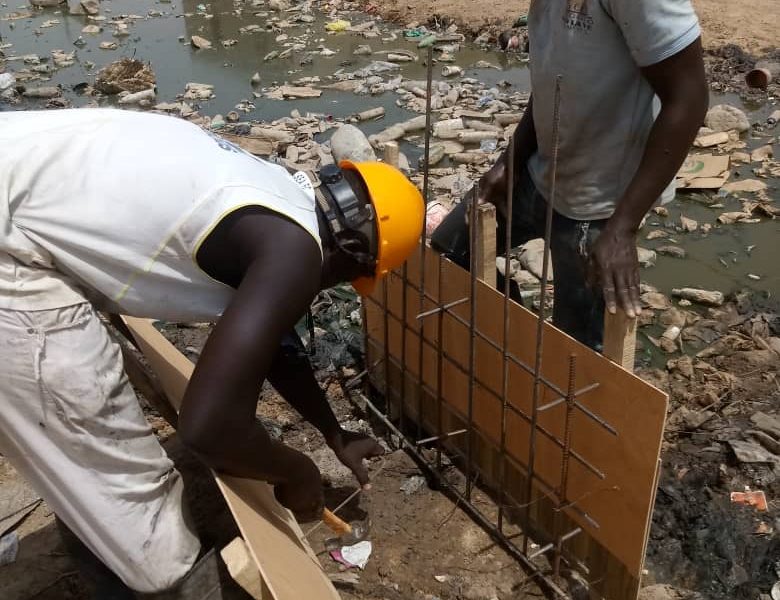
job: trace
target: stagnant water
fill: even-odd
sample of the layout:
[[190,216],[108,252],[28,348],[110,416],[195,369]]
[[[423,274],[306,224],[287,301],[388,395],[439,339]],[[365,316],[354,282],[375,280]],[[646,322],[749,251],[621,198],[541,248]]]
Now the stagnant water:
[[[250,77],[258,71],[263,79],[260,88],[304,77],[320,76],[323,80],[340,68],[354,70],[382,57],[353,56],[355,47],[369,43],[375,52],[399,49],[415,50],[416,46],[406,41],[397,27],[381,24],[382,38],[367,39],[351,33],[328,34],[324,27],[330,16],[313,11],[317,21],[271,32],[240,33],[238,29],[254,23],[264,27],[272,12],[263,5],[237,4],[244,12],[237,14],[232,1],[204,3],[193,0],[172,3],[143,0],[103,0],[100,12],[107,18],[99,35],[80,33],[89,22],[85,16],[69,16],[66,4],[60,9],[32,10],[34,16],[8,21],[10,13],[30,11],[29,7],[0,3],[0,35],[6,57],[34,54],[47,58],[52,49],[76,50],[76,64],[53,73],[52,84],[61,84],[75,107],[95,101],[72,92],[73,85],[93,81],[96,70],[121,57],[134,57],[151,63],[157,77],[158,101],[173,101],[188,81],[215,85],[216,98],[198,105],[202,114],[225,114],[244,98],[252,101],[256,108],[241,119],[269,120],[288,115],[293,108],[343,117],[377,106],[386,107],[386,118],[364,125],[368,134],[415,115],[396,106],[394,93],[371,97],[326,90],[319,99],[280,101],[253,98]],[[780,269],[778,263],[780,221],[765,220],[758,224],[738,224],[714,228],[708,235],[679,233],[673,239],[689,253],[686,259],[659,256],[655,267],[643,270],[643,279],[668,293],[675,287],[697,287],[727,292],[747,288],[769,299],[780,296]],[[456,62],[465,69],[465,74],[491,84],[505,79],[521,90],[530,90],[528,70],[519,58],[468,46],[457,53]],[[669,223],[677,223],[680,212],[702,223],[715,223],[719,212],[741,209],[737,197],[722,197],[723,208],[709,208],[688,194],[680,194],[670,206]],[[752,122],[765,120],[773,106],[744,106],[737,96],[712,95],[712,104],[730,103],[747,111]],[[270,51],[284,49],[283,43],[275,41],[281,33],[306,45],[306,49],[285,59],[262,60]],[[113,38],[108,20],[122,14],[145,16],[131,24],[127,38]],[[406,78],[424,79],[424,67],[421,61],[404,65],[401,71]],[[211,40],[214,49],[197,51],[188,42],[193,34]],[[376,19],[356,12],[336,15],[356,23]],[[337,52],[332,56],[311,55],[311,61],[303,60],[320,45]],[[640,241],[640,245],[650,248],[668,244],[669,240]],[[117,41],[117,50],[99,49],[100,41]],[[770,197],[777,198],[778,181],[770,181]],[[767,143],[765,139],[748,140],[749,149]],[[487,61],[496,68],[474,68],[477,61]],[[238,44],[224,48],[220,40],[237,39]],[[740,166],[741,176],[751,176],[749,166]],[[20,61],[7,63],[10,70],[22,68]],[[648,224],[662,224],[662,220],[652,214]],[[81,35],[85,45],[78,47],[73,44]],[[49,27],[41,28],[46,21],[59,20]],[[35,101],[21,106],[36,106]]]

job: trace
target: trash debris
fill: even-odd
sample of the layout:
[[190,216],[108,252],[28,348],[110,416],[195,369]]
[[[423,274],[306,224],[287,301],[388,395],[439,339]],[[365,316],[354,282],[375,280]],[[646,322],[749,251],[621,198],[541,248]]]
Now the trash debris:
[[125,91],[134,93],[155,87],[156,83],[156,77],[150,65],[135,59],[124,58],[107,65],[97,73],[94,86],[96,90],[104,94],[118,94]]
[[768,61],[758,61],[753,69],[746,74],[745,81],[749,87],[765,90],[773,80],[780,75],[780,62]]
[[260,84],[261,82],[261,78],[260,74],[257,72],[252,75],[252,76],[250,80],[251,84],[256,86]]
[[722,305],[724,301],[724,294],[718,291],[709,291],[691,288],[672,289],[672,295],[676,297],[685,299],[697,303],[705,305],[717,307]]
[[697,231],[699,226],[697,221],[694,220],[681,215],[680,220],[683,231],[688,232],[693,232]]
[[191,35],[191,45],[198,49],[210,49],[213,47],[210,41],[202,37],[195,35]]
[[[544,258],[544,240],[540,238],[532,240],[523,245],[518,258],[521,265],[526,271],[530,271],[535,277],[541,279],[542,275]],[[548,282],[554,281],[553,273],[552,260],[550,256],[548,267]]]
[[214,85],[191,82],[186,84],[185,88],[185,92],[183,96],[184,99],[193,100],[207,100],[214,97]]
[[350,21],[342,20],[337,20],[328,23],[325,25],[325,29],[330,32],[342,32],[347,30],[351,25]]
[[726,132],[716,132],[697,137],[694,142],[694,147],[706,148],[722,144],[729,142],[730,138],[729,134]]
[[140,104],[149,106],[154,102],[156,95],[154,87],[149,89],[133,93],[129,92],[122,92],[119,96],[118,102],[122,105]]
[[98,0],[81,0],[80,5],[86,14],[94,16],[98,14],[100,10],[100,5]]
[[45,99],[57,97],[61,95],[61,88],[54,86],[42,86],[44,87],[28,88],[23,92],[23,96],[30,98],[41,98]]
[[410,495],[416,493],[425,487],[426,483],[426,479],[422,476],[417,475],[409,478],[400,486],[400,490],[406,495]]
[[360,569],[364,569],[369,559],[372,552],[372,541],[362,541],[354,545],[341,547],[340,553],[344,564],[350,568],[356,567]]
[[678,246],[672,245],[666,245],[657,248],[656,252],[661,255],[670,256],[675,258],[682,259],[686,258],[687,254],[686,250]]
[[118,48],[118,44],[115,42],[108,41],[104,41],[99,44],[99,48],[105,50],[114,50]]
[[773,158],[773,147],[771,144],[767,144],[756,149],[750,154],[750,162],[762,162],[769,159]]
[[86,34],[98,34],[103,30],[100,26],[92,24],[90,24],[81,29],[81,33]]
[[745,192],[752,193],[762,191],[767,189],[767,184],[762,181],[755,179],[746,179],[728,183],[722,186],[722,191],[728,193]]
[[447,65],[442,68],[442,76],[449,77],[461,75],[463,71],[461,67],[454,65]]

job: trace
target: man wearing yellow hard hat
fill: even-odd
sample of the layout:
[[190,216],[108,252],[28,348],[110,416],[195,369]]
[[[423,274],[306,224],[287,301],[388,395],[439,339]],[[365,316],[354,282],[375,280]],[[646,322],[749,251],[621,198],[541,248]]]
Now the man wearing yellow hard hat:
[[319,470],[307,456],[271,438],[254,416],[261,387],[266,379],[323,434],[330,447],[364,487],[369,480],[362,460],[382,453],[375,439],[341,429],[304,356],[281,344],[321,289],[349,280],[360,294],[369,294],[379,279],[406,260],[421,235],[424,207],[420,193],[399,171],[385,164],[344,162],[321,169],[316,188],[307,176],[261,160],[185,121],[159,115],[100,109],[0,113],[0,337],[0,450],[56,512],[89,573],[100,599],[149,598],[222,599],[219,587],[203,580],[215,553],[204,554],[185,512],[182,480],[149,428],[122,367],[121,355],[95,309],[173,321],[217,321],[197,364],[183,402],[178,425],[181,440],[215,471],[272,482],[277,499],[302,519],[322,515],[323,495]]

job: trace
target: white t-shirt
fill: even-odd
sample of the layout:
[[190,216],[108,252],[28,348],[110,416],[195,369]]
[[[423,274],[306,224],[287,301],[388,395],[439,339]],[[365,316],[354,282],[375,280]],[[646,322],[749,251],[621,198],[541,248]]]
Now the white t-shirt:
[[538,148],[528,164],[530,175],[542,195],[550,199],[552,146],[556,77],[562,75],[556,196],[553,203],[557,212],[579,221],[609,218],[638,169],[657,111],[653,110],[654,92],[641,73],[640,68],[659,63],[689,46],[701,35],[697,17],[689,0],[533,0],[529,12],[530,65],[533,97],[533,112]]
[[40,310],[71,305],[88,298],[104,308],[132,315],[174,320],[209,320],[222,314],[234,291],[199,270],[194,257],[200,245],[221,219],[236,209],[252,204],[266,207],[302,226],[320,244],[313,194],[306,193],[282,167],[265,162],[183,120],[153,114],[107,109],[81,109],[33,112],[0,112],[0,309]]

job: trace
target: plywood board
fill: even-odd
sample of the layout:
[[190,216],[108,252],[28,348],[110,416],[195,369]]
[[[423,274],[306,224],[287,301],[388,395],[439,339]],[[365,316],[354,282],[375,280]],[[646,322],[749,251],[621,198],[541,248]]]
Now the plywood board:
[[[272,597],[277,600],[338,600],[339,595],[324,572],[291,513],[275,500],[271,486],[260,481],[215,474],[215,479],[232,513],[250,552]],[[193,370],[194,365],[154,328],[151,321],[132,317],[122,317],[136,340],[174,407],[178,410]]]
[[[509,408],[506,412],[507,439],[504,459],[514,471],[504,491],[519,504],[534,502],[527,528],[550,540],[579,526],[584,533],[565,544],[568,554],[590,567],[592,577],[604,577],[598,588],[605,598],[623,599],[634,597],[641,574],[667,404],[666,395],[551,326],[545,323],[542,375],[551,385],[566,391],[569,377],[569,357],[576,357],[575,390],[598,383],[599,387],[580,397],[581,404],[616,430],[614,434],[577,409],[572,418],[572,449],[580,459],[569,461],[566,499],[573,504],[558,511],[556,494],[560,492],[566,407],[562,404],[541,414],[538,422],[544,433],[537,432],[535,469],[538,479],[532,499],[523,498],[525,470],[527,464],[533,379],[529,372],[510,361],[508,370]],[[381,289],[366,302],[367,364],[372,365],[383,355],[387,330],[390,369],[381,364],[372,370],[372,380],[392,398],[400,389],[409,414],[416,415],[418,402],[422,402],[422,421],[435,434],[436,405],[441,398],[444,410],[462,425],[468,414],[469,383],[468,376],[470,333],[468,323],[471,309],[469,301],[452,308],[447,314],[427,318],[423,327],[416,318],[421,266],[418,252],[408,263],[406,285],[397,272],[386,279],[388,313],[384,309],[384,293]],[[472,422],[487,450],[473,453],[484,476],[497,471],[487,457],[497,452],[500,443],[503,373],[503,295],[483,282],[476,282],[476,330],[487,340],[476,337]],[[425,252],[426,293],[432,306],[470,297],[468,273],[430,250]],[[536,315],[511,301],[508,352],[527,365],[534,365]],[[423,399],[415,396],[421,332],[423,337]],[[541,405],[557,399],[560,395],[549,386],[543,386]],[[405,349],[401,347],[403,321],[407,326]],[[399,379],[399,375],[413,380],[412,385]]]

